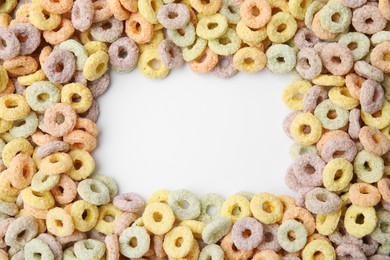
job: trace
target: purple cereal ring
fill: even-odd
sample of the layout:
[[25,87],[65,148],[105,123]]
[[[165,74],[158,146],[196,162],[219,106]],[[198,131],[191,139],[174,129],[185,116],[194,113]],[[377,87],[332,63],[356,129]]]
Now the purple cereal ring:
[[238,72],[238,70],[234,67],[233,62],[233,55],[223,56],[219,55],[221,56],[218,56],[218,62],[217,64],[212,71],[213,75],[214,75],[221,78],[229,78],[237,74]]
[[56,50],[51,53],[46,60],[43,66],[43,70],[50,81],[56,83],[66,83],[70,81],[74,74],[76,68],[75,61],[73,54],[67,51],[63,50]]
[[20,55],[27,55],[32,53],[37,49],[41,42],[41,37],[40,33],[33,25],[26,23],[20,23],[12,26],[10,29],[19,40],[20,44]]
[[367,34],[372,34],[376,33],[385,29],[387,21],[381,14],[380,9],[376,6],[369,5],[365,5],[359,8],[358,8],[353,11],[352,24],[356,31]]
[[305,186],[312,187],[322,186],[322,171],[325,166],[325,162],[321,158],[320,156],[312,154],[304,154],[294,161],[292,165],[293,169],[293,172],[297,178],[299,182]]
[[320,53],[321,58],[323,64],[326,69],[334,75],[344,75],[348,73],[352,68],[354,64],[352,53],[350,49],[346,46],[342,44],[338,43],[329,43],[324,47]]
[[340,244],[336,249],[336,253],[337,259],[350,260],[359,259],[364,260],[362,259],[367,259],[365,255],[360,249],[358,246],[351,244]]
[[321,152],[321,156],[324,161],[328,162],[336,158],[343,158],[350,162],[352,162],[354,159],[357,153],[357,149],[356,145],[350,138],[344,137],[336,137],[331,140],[324,145]]
[[382,107],[384,100],[384,91],[381,85],[377,81],[370,79],[367,80],[363,82],[360,94],[360,101],[362,110],[367,113],[372,114],[380,110]]
[[68,152],[70,148],[68,144],[66,142],[60,141],[52,141],[43,144],[36,149],[36,156],[41,159],[51,154],[58,152]]
[[257,248],[260,250],[271,250],[276,252],[280,250],[282,248],[281,247],[278,241],[278,231],[279,225],[277,224],[269,224],[267,225],[263,225],[263,239],[259,246]]
[[252,250],[259,246],[263,239],[263,225],[254,218],[247,217],[239,219],[235,222],[232,228],[232,232],[233,242],[237,249],[242,250]]
[[116,195],[118,196],[114,197],[113,202],[114,206],[122,210],[127,212],[138,213],[142,212],[145,206],[145,202],[143,198],[138,195],[134,193],[123,193],[125,194]]
[[165,39],[159,44],[158,49],[158,55],[164,65],[170,69],[173,69],[178,68],[184,65],[184,61],[185,62],[183,58],[181,49],[172,42],[171,40]]
[[18,81],[17,82],[17,78],[12,78],[9,80],[11,80],[15,88],[15,93],[18,94],[23,94],[23,93],[26,88],[25,86],[20,85]]
[[379,246],[379,243],[373,239],[370,235],[369,235],[362,238],[362,244],[360,247],[360,248],[366,256],[372,256],[377,250]]
[[349,116],[349,122],[348,133],[352,139],[358,139],[359,137],[359,133],[361,128],[360,117],[360,113],[361,115],[360,109],[354,108],[356,109],[351,110]]
[[18,39],[12,31],[6,28],[0,27],[0,59],[6,60],[11,59],[15,57],[19,54],[20,48],[20,43]]
[[96,40],[103,42],[107,42],[111,43],[118,39],[121,35],[123,31],[124,27],[123,22],[118,20],[113,17],[111,17],[111,18],[101,22],[93,24],[90,32],[93,38]]
[[344,5],[350,8],[357,8],[363,5],[368,1],[366,0],[343,0]]
[[311,213],[316,214],[333,214],[337,212],[340,208],[341,206],[341,199],[335,194],[323,188],[315,188],[306,193],[305,200],[305,205],[306,207]]
[[107,71],[104,75],[99,78],[93,81],[88,82],[88,84],[87,85],[91,92],[91,93],[93,96],[95,98],[103,94],[107,89],[109,85],[110,81],[110,76],[108,72]]
[[290,127],[292,122],[298,114],[303,113],[300,111],[292,111],[294,112],[290,112],[287,116],[286,115],[282,123],[282,126],[284,131],[287,136],[291,138],[292,137],[290,131]]
[[80,113],[80,117],[88,119],[96,123],[99,116],[99,107],[98,103],[94,100],[93,100],[90,108],[85,112],[81,114]]
[[310,48],[303,48],[298,52],[297,59],[296,69],[300,76],[301,76],[305,79],[312,79],[316,77],[321,74],[322,70],[322,63],[321,59],[319,55],[314,49]]
[[92,0],[76,0],[73,5],[72,11],[71,14],[71,20],[74,27],[76,29],[82,32],[88,30],[91,26],[93,22],[94,12],[94,8]]
[[347,232],[342,221],[340,221],[336,230],[331,234],[328,237],[334,244],[338,246],[344,244],[350,244],[358,246],[360,246],[363,244],[362,240],[355,237],[354,237]]
[[303,107],[303,111],[313,113],[318,104],[328,98],[328,96],[327,91],[322,87],[317,85],[313,85],[306,94],[304,98]]
[[4,240],[5,234],[9,226],[15,219],[16,218],[6,218],[2,220],[0,220],[0,249],[8,248],[7,247],[7,245]]
[[63,253],[62,246],[57,239],[53,236],[49,234],[45,233],[41,233],[37,238],[43,241],[44,243],[48,245],[52,252],[54,256],[54,259],[62,259]]
[[158,21],[166,28],[169,29],[180,29],[186,26],[188,23],[190,19],[190,13],[189,9],[185,4],[175,3],[170,3],[160,7],[157,16]]
[[292,190],[296,192],[303,187],[304,187],[298,180],[298,179],[293,172],[293,170],[292,165],[290,165],[287,170],[285,175],[285,179],[284,179],[287,186]]
[[296,46],[300,49],[307,48],[313,48],[315,44],[317,44],[320,40],[311,30],[305,27],[303,27],[297,31],[294,37],[294,42]]
[[121,37],[112,43],[108,49],[108,53],[110,58],[110,62],[114,70],[121,72],[128,72],[134,69],[137,63],[139,54],[139,50],[137,46],[131,38],[127,37]]

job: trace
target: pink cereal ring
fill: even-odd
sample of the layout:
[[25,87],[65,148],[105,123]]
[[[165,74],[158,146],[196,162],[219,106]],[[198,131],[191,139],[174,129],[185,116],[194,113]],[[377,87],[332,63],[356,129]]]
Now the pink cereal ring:
[[54,153],[59,152],[68,152],[70,148],[68,144],[66,142],[60,141],[52,141],[43,144],[37,148],[35,153],[38,158],[42,159],[47,156]]
[[301,184],[298,179],[293,172],[293,170],[292,166],[293,165],[289,166],[287,170],[285,175],[285,179],[284,179],[287,186],[292,190],[296,192],[305,186]]
[[359,135],[359,139],[365,150],[366,150],[379,156],[381,156],[387,153],[390,149],[390,143],[388,139],[377,129],[371,126],[365,126],[360,130]]
[[304,154],[294,161],[293,166],[293,172],[297,178],[299,182],[306,186],[313,187],[322,186],[322,171],[325,166],[325,162],[318,155],[310,154]]
[[294,37],[294,41],[296,45],[299,49],[308,48],[313,48],[315,44],[317,44],[320,40],[311,30],[305,27],[298,30]]
[[288,137],[292,138],[290,131],[291,126],[292,122],[298,114],[303,113],[300,111],[292,111],[294,112],[290,112],[284,119],[282,125],[283,129],[285,133]]
[[114,70],[122,72],[131,71],[136,65],[138,60],[139,52],[138,46],[134,42],[133,40],[128,37],[121,37],[111,44],[108,50],[108,53],[110,58],[110,62]]
[[303,111],[313,113],[318,104],[322,102],[324,100],[328,98],[328,95],[326,91],[323,87],[317,85],[313,85],[306,94],[304,98],[303,107]]
[[218,56],[218,62],[217,64],[212,71],[213,74],[218,77],[223,78],[229,78],[237,74],[238,72],[238,70],[234,67],[233,62],[233,55],[223,56],[219,55],[221,56]]
[[106,0],[98,0],[93,2],[94,11],[93,22],[95,23],[103,21],[108,19],[112,17],[113,15],[108,5]]
[[80,115],[81,118],[86,118],[94,122],[96,122],[99,116],[99,107],[98,103],[94,100],[93,100],[90,108],[85,112],[81,114]]
[[358,8],[353,11],[352,24],[356,31],[367,34],[373,34],[377,32],[381,31],[385,29],[387,23],[386,19],[382,16],[378,7],[370,5],[365,5],[359,8]]
[[361,128],[360,115],[361,114],[360,109],[356,109],[351,110],[349,114],[349,120],[348,133],[352,139],[358,139],[359,137],[359,133]]
[[165,28],[170,29],[180,29],[186,26],[190,19],[190,12],[186,5],[184,4],[171,3],[161,6],[161,7],[158,12],[157,17],[158,20]]
[[129,212],[135,213],[139,213],[143,210],[145,206],[145,202],[143,198],[142,198],[138,195],[134,193],[123,193],[125,194],[116,195],[118,196],[114,197],[113,202],[114,206],[124,211]]
[[73,54],[67,51],[63,50],[57,50],[50,53],[43,66],[43,69],[48,79],[53,82],[58,83],[65,83],[69,81],[73,76],[76,68],[75,61]]
[[11,59],[15,57],[19,54],[20,47],[20,43],[18,39],[13,32],[13,31],[6,28],[0,27],[0,59],[7,60],[7,59]]
[[77,188],[75,183],[68,175],[64,174],[62,174],[59,181],[51,190],[51,192],[55,200],[58,204],[67,204],[71,202],[76,198],[77,194]]
[[116,260],[120,258],[119,246],[119,242],[118,237],[114,234],[110,234],[106,236],[104,241],[106,246],[106,260]]
[[183,58],[181,49],[172,42],[171,40],[165,39],[159,44],[158,49],[158,54],[163,64],[170,69],[178,68],[184,65],[184,61],[185,62]]
[[3,249],[7,248],[7,245],[4,240],[5,234],[7,230],[9,225],[16,219],[14,218],[5,218],[7,219],[0,220],[0,248]]
[[73,24],[74,28],[82,32],[88,30],[91,26],[93,22],[94,14],[94,8],[92,0],[76,0],[73,5],[71,16],[71,20]]
[[109,85],[110,81],[110,76],[108,72],[107,72],[104,74],[99,78],[93,81],[90,81],[86,84],[88,88],[89,88],[93,97],[95,98],[103,94],[107,89]]
[[130,212],[125,212],[119,216],[117,221],[115,221],[114,226],[114,233],[118,236],[128,227],[138,219],[138,215]]
[[320,54],[324,67],[330,72],[335,75],[344,75],[348,73],[352,69],[353,65],[353,57],[351,52],[349,48],[343,44],[337,43],[329,43],[323,48]]
[[[263,225],[254,218],[246,217],[240,219],[235,222],[232,228],[232,235],[234,244],[238,250],[252,250],[259,246],[263,239]],[[247,233],[250,236],[246,236]]]
[[350,162],[352,162],[354,159],[357,153],[357,148],[355,143],[348,137],[336,137],[325,144],[321,152],[321,156],[324,161],[328,162],[336,158],[343,158]]
[[32,53],[37,49],[41,42],[40,32],[32,25],[28,23],[21,23],[13,26],[10,29],[15,35],[18,39],[18,37],[23,37],[24,40],[20,42],[20,54],[23,55],[27,55]]
[[[55,137],[60,137],[72,131],[75,125],[76,125],[77,115],[72,106],[68,104],[62,103],[57,103],[52,106],[45,111],[44,117],[43,121],[45,126],[48,133]],[[58,123],[59,118],[63,116],[63,122]]]
[[380,110],[382,107],[384,100],[384,91],[381,85],[376,81],[371,79],[367,79],[362,85],[362,87],[360,93],[360,101],[362,110],[367,113],[372,114]]

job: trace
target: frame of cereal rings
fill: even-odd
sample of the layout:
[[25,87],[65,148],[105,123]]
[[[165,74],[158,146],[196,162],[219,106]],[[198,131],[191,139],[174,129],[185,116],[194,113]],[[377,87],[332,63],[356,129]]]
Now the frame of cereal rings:
[[[390,0],[95,0],[4,0],[0,5],[0,147],[1,154],[0,193],[0,259],[91,260],[143,259],[228,260],[364,259],[377,260],[390,260]],[[295,142],[289,150],[294,161],[286,171],[285,184],[297,193],[296,198],[262,192],[255,194],[241,192],[226,198],[210,192],[199,197],[188,190],[156,191],[146,200],[133,193],[119,194],[115,181],[108,176],[94,175],[95,162],[91,154],[96,149],[99,130],[95,124],[99,113],[97,98],[105,92],[110,82],[109,70],[126,73],[137,67],[145,77],[162,80],[173,69],[183,66],[187,61],[195,73],[213,73],[216,77],[229,78],[238,72],[255,73],[265,68],[276,74],[292,73],[295,80],[284,89],[282,98],[286,106],[293,111],[283,120],[283,129]]]

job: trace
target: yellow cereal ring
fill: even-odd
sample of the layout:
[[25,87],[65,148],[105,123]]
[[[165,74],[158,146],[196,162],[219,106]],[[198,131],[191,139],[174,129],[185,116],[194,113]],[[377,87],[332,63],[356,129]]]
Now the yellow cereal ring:
[[70,215],[71,215],[76,229],[82,232],[86,232],[91,230],[96,224],[98,220],[99,216],[99,211],[97,206],[83,200],[78,200],[71,205],[70,211]]
[[149,43],[143,44],[138,45],[140,53],[142,53],[147,49],[157,49],[158,45],[164,40],[164,34],[162,30],[154,32],[152,40]]
[[0,92],[4,91],[6,88],[9,81],[8,73],[7,73],[6,69],[2,66],[0,66]]
[[13,127],[13,121],[11,121],[5,120],[0,118],[0,133],[4,133],[6,132]]
[[142,219],[146,229],[154,234],[159,235],[163,235],[171,230],[175,221],[175,217],[173,212],[171,208],[167,205],[159,202],[155,202],[147,205],[142,216]]
[[157,17],[157,9],[158,11],[163,4],[164,3],[160,0],[139,0],[138,2],[138,6],[139,12],[147,21],[153,24],[157,24],[159,23]]
[[24,203],[31,207],[39,209],[48,209],[52,208],[55,204],[55,200],[50,191],[38,192],[33,191],[30,186],[26,188],[21,191],[21,195]]
[[372,233],[376,226],[378,221],[376,214],[375,207],[367,207],[352,205],[346,210],[344,221],[344,225],[348,233],[355,237],[360,238]]
[[99,51],[101,51],[108,52],[108,48],[106,44],[104,42],[96,41],[88,41],[84,46],[85,49],[88,55],[89,56]]
[[8,172],[9,171],[5,170],[4,171],[0,173],[0,194],[2,199],[4,198],[5,201],[9,201],[13,198],[17,199],[16,198],[20,192],[20,190],[14,187],[11,183],[8,176]]
[[59,207],[57,207],[50,210],[49,211],[47,215],[46,222],[47,230],[51,233],[56,236],[63,237],[70,236],[74,231],[74,226],[72,218],[68,212],[66,210]]
[[332,102],[334,104],[344,109],[350,110],[358,106],[360,103],[359,99],[352,97],[349,91],[346,87],[333,87],[329,92],[328,94],[329,98]]
[[288,3],[289,10],[291,14],[295,19],[300,20],[304,20],[305,18],[305,14],[308,7],[313,1],[314,0],[289,0]]
[[2,159],[5,166],[9,166],[9,164],[14,157],[18,154],[21,153],[26,154],[30,156],[33,154],[34,149],[33,147],[28,140],[21,138],[16,138],[11,141],[7,143],[3,149],[2,155]]
[[184,226],[190,229],[196,239],[201,239],[202,237],[202,233],[206,225],[206,223],[200,221],[192,220],[185,220],[181,222],[180,222],[179,226]]
[[142,74],[147,77],[153,79],[160,79],[164,78],[168,75],[170,70],[162,63],[158,55],[158,53],[157,49],[145,49],[143,53],[141,53],[141,54],[138,61],[138,67]]
[[73,166],[72,159],[69,154],[62,152],[58,152],[49,155],[42,159],[42,160],[39,165],[40,171],[46,175],[55,175],[63,173],[67,173]]
[[57,14],[48,13],[48,18],[45,17],[47,13],[39,3],[36,3],[32,2],[29,7],[29,17],[31,24],[33,24],[37,29],[45,31],[51,31],[57,28],[61,21],[61,16]]
[[381,109],[377,112],[373,114],[369,114],[361,110],[361,117],[363,121],[366,125],[372,126],[380,130],[386,128],[389,124],[390,126],[390,104],[389,102],[385,100]]
[[344,86],[345,82],[345,81],[344,77],[340,76],[332,75],[320,75],[318,76],[312,80],[312,83],[316,85],[323,86],[334,86],[338,87],[340,86]]
[[321,256],[320,260],[321,259],[328,260],[332,260],[336,259],[336,253],[334,248],[330,242],[326,240],[320,239],[318,240],[314,240],[308,243],[302,251],[302,260],[308,260],[317,259],[317,256]]
[[167,255],[171,258],[182,258],[189,254],[189,253],[193,246],[194,241],[194,237],[190,229],[186,227],[182,226],[178,226],[173,229],[168,233],[165,236],[163,244],[163,247]]
[[267,63],[267,59],[265,54],[261,51],[256,48],[252,47],[244,47],[246,48],[242,48],[235,53],[233,59],[233,64],[236,69],[242,72],[252,73],[257,72],[263,69]]
[[333,214],[324,214],[322,215],[320,214],[316,216],[316,228],[318,232],[322,235],[327,236],[333,233],[337,228],[341,215],[341,210],[339,210],[339,211]]
[[347,187],[350,183],[353,177],[353,166],[350,162],[343,158],[337,158],[332,160],[327,163],[323,170],[323,184],[326,189],[336,192],[341,191]]
[[251,216],[250,203],[244,196],[238,195],[234,195],[225,200],[225,201],[222,206],[221,212],[221,216],[229,218],[233,223],[239,219],[242,218]]
[[38,70],[32,74],[27,75],[23,76],[19,76],[17,79],[18,83],[23,86],[29,86],[36,82],[45,80],[46,76],[42,69]]
[[83,73],[84,77],[88,80],[91,81],[95,80],[99,78],[107,71],[108,67],[108,63],[109,57],[107,53],[103,51],[96,51],[98,52],[94,53],[88,57],[86,61],[84,66]]
[[[114,226],[115,224],[123,213],[120,209],[116,208],[113,204],[106,204],[99,207],[99,217],[95,227],[96,230],[102,233],[107,235],[115,233],[114,232]],[[105,219],[108,217],[111,218],[115,218],[113,219],[108,219],[110,220]]]
[[89,152],[82,150],[73,150],[68,153],[72,160],[73,164],[73,166],[68,173],[65,174],[69,175],[73,180],[75,180],[79,181],[84,179],[91,175],[95,168],[95,162],[93,158],[90,154]]
[[153,203],[158,202],[167,204],[168,200],[168,197],[170,193],[170,191],[164,190],[160,190],[152,193],[152,194],[148,199],[146,203],[147,205]]
[[[61,102],[64,103],[70,104],[74,109],[77,113],[82,113],[88,110],[91,106],[93,99],[92,93],[91,92],[89,88],[80,83],[73,83],[63,86],[63,87],[61,91]],[[73,101],[75,97],[79,97],[78,98],[76,102]]]
[[28,104],[23,96],[18,94],[11,94],[0,97],[0,118],[10,121],[23,119],[24,118],[30,113],[30,108]]
[[93,41],[92,37],[90,33],[90,29],[89,29],[85,31],[80,33],[79,35],[80,41],[83,45],[85,45],[89,42]]
[[283,206],[283,212],[285,213],[288,209],[292,208],[297,207],[296,203],[294,199],[287,195],[279,195],[278,197],[281,202]]
[[298,93],[299,94],[304,95],[308,92],[311,87],[312,86],[310,82],[305,80],[301,80],[299,81],[295,81],[291,83],[285,87],[282,93],[282,99],[287,107],[292,110],[302,110],[303,108],[303,98],[297,98]]
[[[296,116],[292,122],[290,128],[291,135],[296,142],[300,144],[308,146],[314,144],[321,138],[322,132],[322,127],[321,123],[315,116],[310,113],[301,113]],[[305,127],[310,125],[310,132],[305,134]]]
[[267,38],[267,32],[266,27],[263,27],[255,30],[248,27],[242,20],[238,22],[236,27],[236,31],[238,35],[242,40],[244,42],[248,44],[255,44],[259,43]]
[[283,205],[277,197],[269,193],[262,192],[258,194],[253,197],[250,203],[250,208],[254,217],[262,223],[265,224],[272,224],[277,222],[281,220],[283,215]]
[[[0,200],[7,202],[13,203],[16,202],[17,196],[10,196],[6,194],[6,193],[2,191],[2,187],[0,182]],[[1,176],[1,173],[0,175]],[[1,180],[1,177],[0,178]],[[19,191],[18,192],[19,194]]]
[[272,16],[272,17],[270,21],[267,25],[267,31],[268,37],[272,42],[277,43],[283,43],[291,39],[295,34],[298,28],[297,22],[291,14],[284,12],[280,12]]

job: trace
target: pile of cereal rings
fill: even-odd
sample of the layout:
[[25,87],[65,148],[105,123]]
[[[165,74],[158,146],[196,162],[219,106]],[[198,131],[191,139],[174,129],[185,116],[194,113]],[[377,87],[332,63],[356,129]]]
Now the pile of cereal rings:
[[[115,260],[119,259],[242,260],[352,259],[390,260],[390,0],[93,0],[3,0],[0,7],[0,260],[29,260]],[[239,192],[226,199],[212,192],[199,197],[188,190],[156,191],[146,200],[133,193],[119,194],[117,184],[109,177],[94,174],[95,162],[91,154],[96,149],[99,130],[95,123],[99,113],[97,98],[107,90],[110,79],[108,69],[119,72],[129,72],[137,67],[144,76],[154,79],[163,79],[173,69],[183,66],[187,62],[195,73],[210,73],[226,79],[239,72],[254,73],[267,68],[275,74],[292,73],[296,79],[283,90],[282,99],[291,112],[283,122],[284,131],[295,141],[290,151],[294,161],[287,170],[285,180],[288,187],[297,192],[296,198],[262,192],[258,194]]]

